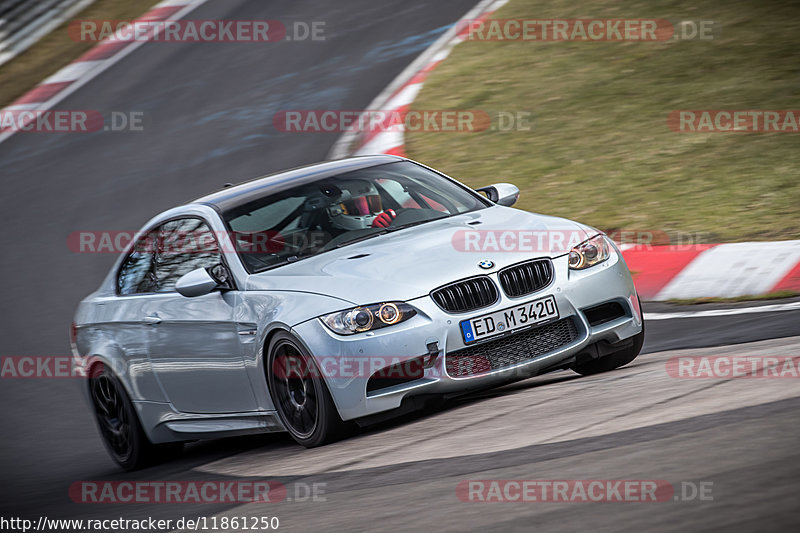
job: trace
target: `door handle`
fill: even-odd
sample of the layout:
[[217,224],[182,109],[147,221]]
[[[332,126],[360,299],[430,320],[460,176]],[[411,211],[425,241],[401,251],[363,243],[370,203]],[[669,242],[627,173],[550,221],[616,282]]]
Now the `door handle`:
[[159,316],[154,314],[154,315],[145,316],[143,320],[145,324],[152,325],[159,324],[162,320]]

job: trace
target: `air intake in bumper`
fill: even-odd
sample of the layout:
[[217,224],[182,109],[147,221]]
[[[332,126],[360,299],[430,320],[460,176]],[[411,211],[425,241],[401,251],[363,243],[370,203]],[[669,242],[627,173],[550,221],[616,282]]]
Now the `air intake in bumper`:
[[551,323],[518,333],[458,350],[445,355],[446,372],[452,377],[469,377],[512,366],[554,351],[575,341],[578,337],[578,331],[572,317],[567,317]]
[[603,324],[622,317],[626,316],[625,310],[621,304],[617,302],[607,302],[602,304],[588,308],[582,310],[590,326],[595,326]]

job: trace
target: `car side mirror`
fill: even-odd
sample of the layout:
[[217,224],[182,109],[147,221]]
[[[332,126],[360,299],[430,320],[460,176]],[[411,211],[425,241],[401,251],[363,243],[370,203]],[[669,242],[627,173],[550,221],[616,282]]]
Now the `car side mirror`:
[[186,297],[195,297],[208,294],[218,287],[218,281],[210,274],[206,268],[197,268],[179,278],[176,283],[175,288],[177,292]]
[[518,187],[509,183],[497,183],[477,189],[477,191],[483,193],[491,202],[504,206],[509,207],[515,204],[519,197],[520,192]]

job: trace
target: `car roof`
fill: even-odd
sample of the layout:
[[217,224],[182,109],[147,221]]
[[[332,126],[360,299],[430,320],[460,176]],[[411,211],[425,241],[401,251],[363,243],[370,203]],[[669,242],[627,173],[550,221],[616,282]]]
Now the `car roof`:
[[405,158],[387,155],[377,155],[375,156],[361,156],[314,164],[284,171],[250,180],[235,186],[225,188],[190,202],[192,204],[201,204],[210,206],[221,213],[258,199],[265,195],[279,192],[288,188],[348,172],[379,165],[405,160]]

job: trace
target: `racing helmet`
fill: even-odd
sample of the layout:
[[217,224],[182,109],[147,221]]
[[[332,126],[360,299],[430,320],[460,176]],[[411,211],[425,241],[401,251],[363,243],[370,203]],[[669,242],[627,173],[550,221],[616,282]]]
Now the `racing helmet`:
[[348,180],[335,183],[337,188],[341,190],[341,194],[333,202],[328,209],[333,226],[345,230],[355,230],[369,228],[377,215],[383,212],[382,201],[379,193],[374,184],[365,180]]

